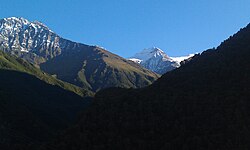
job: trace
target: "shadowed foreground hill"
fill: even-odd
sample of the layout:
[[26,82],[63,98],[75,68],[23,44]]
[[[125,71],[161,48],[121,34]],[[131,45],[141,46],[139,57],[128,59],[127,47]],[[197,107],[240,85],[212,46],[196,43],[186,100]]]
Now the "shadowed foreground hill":
[[2,150],[29,149],[31,145],[38,145],[49,140],[53,136],[60,130],[64,129],[75,121],[77,114],[81,111],[88,105],[89,101],[71,92],[64,90],[57,86],[48,84],[45,82],[38,79],[34,76],[20,72],[0,69],[0,123],[1,121],[0,130],[0,149]]
[[156,82],[152,86],[142,89],[137,90],[113,89],[105,90],[97,94],[94,104],[84,112],[78,125],[69,130],[53,144],[57,150],[104,149],[156,149],[160,150],[171,149],[196,150],[205,149],[209,150],[224,149],[250,149],[250,62],[250,25],[249,25],[224,42],[216,49],[208,50],[198,55],[181,67],[164,75]]

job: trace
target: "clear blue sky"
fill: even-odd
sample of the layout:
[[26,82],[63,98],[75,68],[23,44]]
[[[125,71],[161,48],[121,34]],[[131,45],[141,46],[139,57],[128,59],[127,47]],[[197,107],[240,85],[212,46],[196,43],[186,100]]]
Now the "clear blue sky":
[[103,46],[110,51],[124,57],[128,57],[145,48],[155,46],[161,48],[170,56],[179,56],[191,53],[200,52],[205,49],[218,46],[222,41],[243,27],[250,23],[250,0],[56,0],[4,0],[0,6],[0,18],[11,17],[11,16],[22,17],[32,21],[39,20],[61,36],[71,40],[87,44]]

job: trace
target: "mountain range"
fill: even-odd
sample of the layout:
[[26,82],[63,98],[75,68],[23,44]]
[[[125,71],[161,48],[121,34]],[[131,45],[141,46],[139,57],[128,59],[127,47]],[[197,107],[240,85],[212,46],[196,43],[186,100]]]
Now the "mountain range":
[[146,49],[127,60],[100,47],[87,45],[70,41],[59,36],[43,24],[37,21],[31,22],[23,18],[12,17],[0,20],[0,150],[71,150],[96,149],[100,150],[113,149],[125,150],[138,149],[148,149],[195,150],[250,149],[250,100],[250,71],[249,67],[250,61],[250,24],[223,42],[216,48],[206,50],[198,54],[182,57],[170,57],[157,47]]
[[59,36],[45,25],[37,21],[31,22],[23,18],[11,17],[11,18],[0,19],[0,47],[3,51],[22,58],[35,65],[47,73],[48,73],[59,79],[81,87],[85,89],[95,92],[101,89],[112,87],[137,88],[149,85],[157,79],[159,75],[142,67],[137,64],[127,60],[104,49],[96,46],[91,46],[70,41]]
[[0,20],[0,116],[0,149],[7,150],[34,149],[38,146],[49,141],[65,129],[73,124],[77,119],[78,114],[91,104],[94,92],[107,87],[118,87],[131,88],[143,87],[152,83],[159,77],[159,75],[144,68],[139,65],[107,51],[97,46],[90,46],[70,41],[60,37],[43,24],[37,21],[31,22],[23,18],[10,17]]
[[144,49],[140,52],[129,58],[129,60],[130,60],[137,63],[146,68],[161,75],[165,73],[173,70],[179,67],[180,67],[181,64],[180,64],[182,60],[188,59],[193,56],[192,54],[188,56],[178,57],[169,57],[164,51],[159,48],[155,47],[151,47],[153,48]]

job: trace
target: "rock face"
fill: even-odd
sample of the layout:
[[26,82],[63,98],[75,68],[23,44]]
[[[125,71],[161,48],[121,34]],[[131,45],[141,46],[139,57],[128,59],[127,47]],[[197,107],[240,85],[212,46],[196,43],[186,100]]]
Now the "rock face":
[[158,78],[157,74],[143,68],[138,64],[130,62],[123,58],[111,53],[104,49],[96,46],[91,46],[67,40],[59,36],[42,23],[35,21],[31,22],[23,18],[10,17],[0,20],[0,46],[4,51],[18,56],[25,59],[34,64],[38,65],[44,71],[51,74],[64,81],[95,91],[105,88],[112,87],[119,87],[134,88],[147,86],[153,82]]
[[163,74],[174,69],[179,67],[180,65],[181,64],[177,61],[176,61],[170,57],[160,49],[156,47],[152,47],[154,48],[144,49],[144,50],[136,54],[132,57],[128,59],[131,60],[150,70],[159,74]]
[[0,20],[0,45],[5,51],[13,53],[26,59],[33,63],[39,64],[54,57],[59,55],[64,51],[69,50],[75,47],[80,44],[63,39],[52,31],[45,25],[37,21],[31,22],[23,18],[10,17],[12,18],[7,18]]

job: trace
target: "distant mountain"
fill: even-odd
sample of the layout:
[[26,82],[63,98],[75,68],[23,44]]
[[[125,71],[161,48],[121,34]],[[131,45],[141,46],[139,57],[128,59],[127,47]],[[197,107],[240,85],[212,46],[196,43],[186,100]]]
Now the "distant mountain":
[[150,70],[159,74],[163,74],[174,69],[179,67],[180,66],[180,62],[187,58],[189,58],[189,56],[185,57],[170,57],[162,50],[156,47],[152,47],[154,48],[145,49],[140,52],[135,54],[134,56],[129,58],[129,60],[131,60]]
[[102,91],[96,94],[96,98],[93,105],[87,111],[83,113],[78,125],[73,127],[66,132],[64,136],[60,136],[54,144],[55,148],[59,150],[74,149],[83,149],[87,147],[90,149],[117,149],[121,150],[138,149],[154,149],[163,150],[167,149],[176,150],[225,150],[229,149],[236,150],[250,149],[250,89],[250,24],[245,28],[241,29],[239,32],[232,36],[215,49],[211,49],[196,55],[179,68],[165,74],[158,80],[150,86],[142,89],[127,89],[113,88]]
[[60,79],[93,91],[97,91],[104,88],[111,87],[119,87],[134,88],[143,87],[149,85],[157,79],[158,75],[141,67],[141,66],[126,60],[123,58],[111,53],[104,49],[96,46],[90,46],[70,41],[59,36],[48,28],[47,26],[37,21],[31,22],[23,18],[10,17],[0,20],[0,46],[4,51],[18,56],[36,65],[40,66],[42,70],[55,76]]

